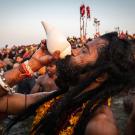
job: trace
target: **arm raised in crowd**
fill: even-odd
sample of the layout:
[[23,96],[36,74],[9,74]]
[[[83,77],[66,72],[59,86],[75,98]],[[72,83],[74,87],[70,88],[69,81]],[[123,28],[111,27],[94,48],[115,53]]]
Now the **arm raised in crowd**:
[[[27,95],[16,93],[10,95],[9,96],[8,91],[4,90],[4,89],[0,84],[0,112],[6,112],[10,114],[16,114],[23,110],[30,105],[36,102],[48,94],[50,93],[41,92],[43,93],[41,93],[31,94]],[[51,55],[42,47],[35,52],[29,61],[27,61],[28,66],[32,72],[34,72],[40,69],[42,66],[47,65],[56,60],[59,56],[59,50],[57,53],[57,51],[52,55]],[[27,77],[26,72],[22,67],[21,63],[20,66],[19,66],[8,71],[3,74],[4,82],[10,87],[14,86],[16,84],[20,81]]]
[[[28,60],[28,64],[32,71],[34,72],[40,69],[43,65],[44,64],[46,65],[50,63],[55,59],[52,58],[54,57],[45,52],[45,50],[41,48],[39,48],[33,55],[29,61]],[[11,86],[15,85],[16,84],[23,79],[27,77],[27,75],[25,75],[25,71],[23,69],[21,63],[20,66],[19,66],[8,71],[4,73],[4,77],[6,81],[7,84]],[[43,56],[44,58],[44,63],[40,62],[40,60]]]

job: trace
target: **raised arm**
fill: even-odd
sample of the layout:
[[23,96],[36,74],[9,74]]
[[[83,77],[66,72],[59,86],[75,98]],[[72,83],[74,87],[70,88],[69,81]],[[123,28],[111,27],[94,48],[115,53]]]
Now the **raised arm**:
[[[5,81],[4,82],[11,87],[16,84],[20,81],[27,77],[28,77],[27,71],[25,70],[24,66],[26,66],[28,71],[29,68],[30,70],[30,71],[34,72],[40,69],[42,66],[47,65],[59,58],[59,52],[56,52],[52,55],[50,55],[48,51],[43,47],[42,47],[38,49],[33,55],[29,61],[27,61],[27,65],[24,65],[24,63],[20,64],[19,66],[8,71],[4,73],[3,77]],[[6,94],[8,93],[4,91],[2,87],[0,87],[0,96],[2,96]]]

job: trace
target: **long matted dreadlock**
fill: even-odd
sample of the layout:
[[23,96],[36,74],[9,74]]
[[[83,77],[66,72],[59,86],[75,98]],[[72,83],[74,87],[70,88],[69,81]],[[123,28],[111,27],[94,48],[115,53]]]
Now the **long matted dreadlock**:
[[[125,89],[129,89],[135,86],[135,59],[134,55],[135,49],[133,42],[129,42],[128,40],[120,39],[118,38],[117,33],[109,33],[99,37],[108,41],[110,45],[103,47],[100,51],[98,59],[94,65],[88,65],[82,69],[75,69],[77,70],[70,69],[70,64],[68,67],[68,63],[69,55],[66,59],[67,63],[65,66],[61,60],[58,64],[58,78],[56,82],[58,86],[62,89],[57,91],[33,105],[29,107],[27,111],[22,115],[15,119],[15,121],[9,125],[8,129],[15,123],[20,120],[22,120],[33,114],[38,107],[43,104],[47,101],[49,101],[54,98],[60,96],[42,117],[36,125],[32,129],[31,133],[38,134],[42,131],[45,135],[49,134],[50,135],[56,135],[61,134],[61,132],[65,127],[63,126],[74,112],[83,106],[80,116],[73,128],[74,128],[70,135],[83,135],[87,124],[92,117],[96,109],[99,107],[111,96],[111,97],[117,94],[121,91]],[[95,79],[106,73],[108,78],[98,87],[90,91],[82,92],[85,88],[96,80]],[[90,73],[88,72],[92,73],[85,80],[78,84],[78,78],[81,74]]]

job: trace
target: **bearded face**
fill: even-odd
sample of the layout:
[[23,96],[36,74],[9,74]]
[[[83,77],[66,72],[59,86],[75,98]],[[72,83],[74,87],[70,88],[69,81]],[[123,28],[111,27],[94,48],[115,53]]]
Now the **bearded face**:
[[[101,54],[104,53],[104,48],[105,48],[114,40],[118,38],[117,33],[113,32],[115,33],[109,33],[104,35],[89,42],[83,47],[77,50],[77,52],[78,53],[74,53],[74,49],[72,51],[72,55],[68,56],[64,59],[61,60],[57,62],[57,78],[56,82],[59,87],[64,88],[64,89],[70,87],[68,86],[73,86],[79,83],[80,77],[83,71],[84,74],[85,72],[85,71],[89,66],[89,73],[93,71],[90,71],[90,67],[94,65],[95,65],[96,62],[100,60],[101,61],[102,61],[106,58],[100,58],[101,56],[105,57],[105,56]],[[76,52],[76,49],[75,51]]]
[[[101,48],[105,45],[103,44],[106,41],[99,38],[94,41],[88,42],[88,45],[87,45],[83,47],[78,50],[77,49],[78,53],[75,53],[73,52],[77,50],[72,50],[72,54],[71,56],[67,56],[66,58],[61,60],[57,62],[57,77],[58,77],[56,81],[57,85],[62,88],[68,88],[69,86],[73,86],[79,83],[80,77],[86,68],[91,66],[95,64],[98,58],[100,52],[100,48]],[[102,40],[102,42],[100,41]]]
[[72,67],[70,64],[70,62],[71,56],[66,56],[66,58],[59,61],[58,61],[56,65],[57,65],[57,76],[56,83],[59,88],[63,89],[67,89],[70,87],[68,86],[75,85],[77,83],[78,83],[79,76],[80,72],[80,68],[78,67]]

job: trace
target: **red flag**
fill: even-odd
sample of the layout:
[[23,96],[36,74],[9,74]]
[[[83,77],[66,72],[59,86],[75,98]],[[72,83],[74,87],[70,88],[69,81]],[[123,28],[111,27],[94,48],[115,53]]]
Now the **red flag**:
[[87,14],[87,18],[90,18],[90,7],[88,5],[86,8]]
[[85,13],[85,5],[84,4],[80,6],[80,11],[81,17],[83,17]]

